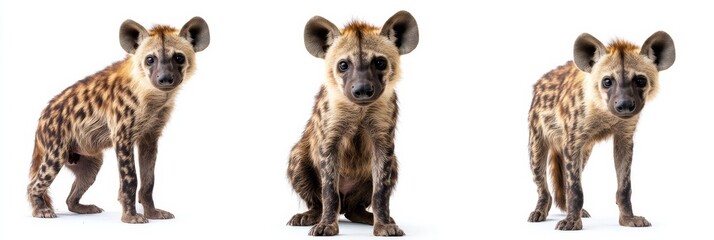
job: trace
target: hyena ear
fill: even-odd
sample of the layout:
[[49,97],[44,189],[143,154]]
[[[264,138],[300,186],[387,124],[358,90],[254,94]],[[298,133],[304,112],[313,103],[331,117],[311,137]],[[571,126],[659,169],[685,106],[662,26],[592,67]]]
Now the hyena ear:
[[120,43],[123,49],[128,53],[132,54],[135,52],[142,40],[148,37],[148,32],[144,27],[132,20],[127,20],[122,23],[120,30],[119,36],[120,40]]
[[587,33],[582,33],[576,40],[574,46],[574,62],[579,69],[585,72],[591,72],[593,65],[606,53],[606,49],[602,43],[594,37]]
[[194,17],[185,24],[181,29],[179,35],[180,36],[188,40],[193,46],[194,52],[199,52],[205,49],[209,45],[210,41],[210,35],[208,26],[205,20],[200,17]]
[[646,40],[641,48],[640,54],[652,59],[656,66],[659,71],[665,70],[669,68],[674,63],[675,59],[675,49],[673,41],[671,37],[666,32],[662,31],[658,31],[652,35]]
[[319,16],[315,16],[306,23],[304,34],[304,43],[306,48],[309,53],[316,57],[324,59],[328,49],[341,34],[340,30],[332,23],[326,19]]
[[419,41],[419,34],[416,20],[414,18],[408,11],[399,11],[387,20],[383,26],[380,34],[387,37],[390,40],[397,46],[400,54],[406,54],[415,49]]

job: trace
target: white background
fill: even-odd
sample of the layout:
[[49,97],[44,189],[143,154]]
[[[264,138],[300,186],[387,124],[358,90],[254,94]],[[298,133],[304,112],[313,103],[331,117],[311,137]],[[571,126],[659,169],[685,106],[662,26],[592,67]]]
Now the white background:
[[[502,1],[495,3],[464,1],[215,1],[4,1],[0,2],[0,238],[93,239],[199,237],[203,239],[306,239],[309,228],[285,226],[290,216],[306,209],[286,180],[288,151],[299,138],[312,110],[313,99],[323,79],[324,63],[308,54],[303,45],[303,26],[311,16],[320,15],[341,26],[355,18],[380,26],[397,10],[409,10],[417,20],[420,32],[419,47],[402,58],[403,79],[397,87],[401,109],[395,149],[400,161],[400,179],[391,201],[391,214],[411,239],[638,239],[709,238],[712,209],[712,106],[712,15],[709,7],[680,1]],[[79,216],[68,211],[64,202],[74,178],[64,169],[51,187],[58,219],[33,219],[25,194],[37,119],[47,102],[64,88],[125,56],[118,42],[118,27],[128,17],[147,27],[165,23],[179,28],[193,16],[202,16],[210,25],[211,43],[205,51],[197,54],[198,70],[178,95],[176,108],[160,142],[154,194],[157,206],[177,215],[174,220],[154,220],[144,225],[121,224],[117,191],[119,183],[114,150],[105,151],[105,163],[96,182],[81,201],[103,207],[105,213]],[[530,223],[526,221],[536,202],[536,188],[531,179],[527,149],[527,115],[534,82],[546,72],[572,58],[572,43],[581,32],[588,32],[606,43],[618,36],[640,44],[656,30],[666,30],[674,39],[678,56],[673,66],[660,74],[660,95],[645,106],[636,135],[632,179],[634,211],[654,224],[649,228],[620,228],[615,200],[616,185],[610,140],[596,145],[583,177],[585,207],[592,215],[579,233],[552,230],[564,215],[553,208],[545,223]],[[364,238],[372,236],[371,226],[341,222],[341,237]]]

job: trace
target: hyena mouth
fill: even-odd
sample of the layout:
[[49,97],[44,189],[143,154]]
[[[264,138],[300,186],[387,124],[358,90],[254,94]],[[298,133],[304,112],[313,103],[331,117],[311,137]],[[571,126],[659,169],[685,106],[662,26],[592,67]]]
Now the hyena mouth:
[[368,106],[375,102],[375,100],[360,101],[356,100],[357,101],[351,101],[354,103],[358,105],[363,107]]

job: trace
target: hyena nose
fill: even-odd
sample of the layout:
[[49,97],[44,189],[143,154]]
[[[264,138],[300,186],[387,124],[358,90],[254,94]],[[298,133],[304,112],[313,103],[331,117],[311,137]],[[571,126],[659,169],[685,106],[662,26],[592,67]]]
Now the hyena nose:
[[174,82],[173,76],[170,74],[163,74],[165,75],[161,75],[158,77],[158,81],[159,85],[164,86],[168,86],[173,84]]
[[615,102],[615,107],[617,112],[620,113],[630,113],[634,111],[635,109],[635,105],[633,101],[628,99],[624,99],[626,100],[619,100]]
[[353,85],[352,86],[352,94],[355,99],[361,100],[368,99],[374,96],[374,87],[371,83],[365,82],[360,82]]

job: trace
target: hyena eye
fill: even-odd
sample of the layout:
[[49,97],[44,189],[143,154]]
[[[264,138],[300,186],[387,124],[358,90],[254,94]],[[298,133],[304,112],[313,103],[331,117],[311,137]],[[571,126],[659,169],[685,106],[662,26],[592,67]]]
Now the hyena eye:
[[635,83],[637,87],[642,88],[646,86],[647,85],[647,81],[646,77],[642,76],[643,75],[639,75],[635,77]]
[[145,60],[146,64],[150,66],[155,62],[155,58],[152,56],[147,56]]
[[612,79],[609,77],[605,77],[602,81],[602,85],[604,88],[608,88],[612,86]]
[[386,69],[387,67],[387,60],[381,57],[374,60],[374,64],[376,68],[376,69],[381,71]]
[[348,70],[349,66],[347,62],[344,60],[343,60],[338,63],[338,70],[339,68],[340,72],[344,72]]
[[174,59],[176,63],[181,64],[185,63],[185,56],[182,54],[179,53],[174,55]]

